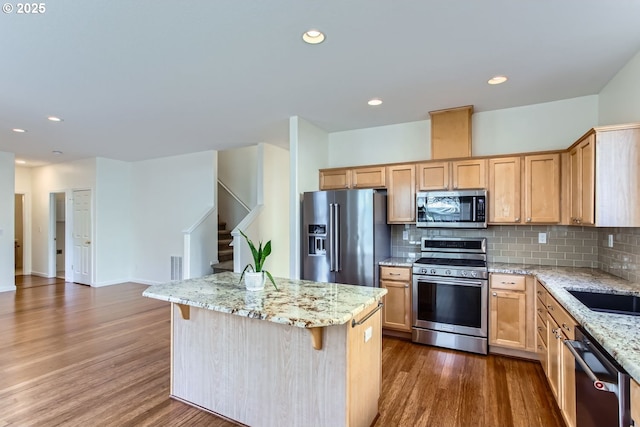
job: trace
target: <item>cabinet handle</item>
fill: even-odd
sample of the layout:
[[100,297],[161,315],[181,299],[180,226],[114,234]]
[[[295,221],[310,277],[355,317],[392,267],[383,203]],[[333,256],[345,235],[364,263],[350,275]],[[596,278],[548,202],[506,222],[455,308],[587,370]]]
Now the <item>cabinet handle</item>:
[[508,282],[502,281],[501,284],[506,285],[515,285],[515,282]]
[[493,297],[496,297],[497,295],[496,291],[495,293],[494,291],[492,294]]
[[538,331],[542,332],[543,330],[543,328],[539,326],[538,325],[538,329],[537,327]]
[[526,220],[526,222],[531,222],[532,220],[529,216]]
[[398,273],[394,273],[390,272],[391,273],[387,273],[391,276],[399,276],[402,274]]
[[540,308],[539,308],[537,309],[538,313],[542,313],[545,311]]
[[552,305],[548,305],[547,307],[549,311],[550,310],[553,311],[554,309]]
[[538,296],[539,295],[542,295],[542,291],[537,291]]
[[409,288],[409,285],[407,284],[403,287],[408,288]]
[[518,217],[514,219],[514,222],[517,222],[515,223],[520,222],[520,218]]

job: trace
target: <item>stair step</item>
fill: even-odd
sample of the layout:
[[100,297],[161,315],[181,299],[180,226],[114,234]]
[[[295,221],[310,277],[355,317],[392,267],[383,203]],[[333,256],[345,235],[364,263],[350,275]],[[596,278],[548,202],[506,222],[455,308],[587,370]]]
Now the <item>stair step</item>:
[[219,221],[218,224],[218,230],[225,230],[226,228],[226,222],[223,222]]
[[218,251],[218,260],[221,262],[226,261],[233,260],[233,249],[224,249]]
[[221,247],[225,246],[224,247],[228,246],[232,243],[233,239],[232,238],[226,239],[220,239],[219,237],[218,242],[218,246]]

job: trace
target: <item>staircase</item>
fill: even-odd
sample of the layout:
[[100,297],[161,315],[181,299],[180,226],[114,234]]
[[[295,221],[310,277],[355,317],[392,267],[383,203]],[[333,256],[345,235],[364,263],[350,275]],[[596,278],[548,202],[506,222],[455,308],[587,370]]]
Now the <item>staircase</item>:
[[229,246],[233,239],[231,233],[231,231],[226,229],[226,222],[221,221],[218,218],[218,254],[219,264],[213,266],[214,272],[233,271],[233,247]]

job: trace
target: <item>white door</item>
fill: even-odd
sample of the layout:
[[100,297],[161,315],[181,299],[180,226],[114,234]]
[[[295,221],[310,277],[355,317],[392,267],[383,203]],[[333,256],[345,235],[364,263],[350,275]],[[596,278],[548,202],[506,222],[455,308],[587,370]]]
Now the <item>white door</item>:
[[82,284],[91,285],[91,273],[92,269],[91,260],[91,190],[77,190],[73,192],[73,264],[72,268],[73,274],[73,282]]

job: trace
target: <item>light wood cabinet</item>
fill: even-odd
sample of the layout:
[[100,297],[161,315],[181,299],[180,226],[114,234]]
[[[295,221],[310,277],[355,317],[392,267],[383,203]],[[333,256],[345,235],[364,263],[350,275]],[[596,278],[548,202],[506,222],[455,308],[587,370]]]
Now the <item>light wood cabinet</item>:
[[450,162],[426,162],[417,164],[416,167],[418,180],[417,185],[419,191],[447,190],[449,187],[450,174],[449,169]]
[[521,223],[521,157],[517,157],[509,157],[489,159],[488,163],[489,171],[489,180],[488,195],[489,223]]
[[573,340],[575,336],[575,327],[577,323],[565,309],[546,290],[538,281],[537,289],[539,309],[537,314],[542,318],[543,313],[546,317],[546,329],[547,335],[546,344],[547,350],[545,371],[551,388],[566,423],[568,427],[575,427],[576,423],[575,369],[575,359],[563,342],[568,339]]
[[560,223],[560,153],[549,153],[551,154],[531,155],[524,156],[524,221],[527,223]]
[[356,188],[384,188],[386,185],[386,171],[385,166],[375,166],[371,167],[340,168],[328,169],[320,169],[319,175],[320,190],[332,190]]
[[416,166],[418,178],[417,186],[419,191],[448,190],[475,189],[486,188],[487,180],[486,174],[487,166],[487,159],[471,159],[467,160],[462,160],[446,162],[428,162],[418,163]]
[[351,187],[351,170],[346,168],[342,168],[336,169],[319,170],[319,182],[320,190],[327,190],[346,189]]
[[533,278],[528,276],[501,274],[492,273],[490,277],[489,324],[489,344],[494,352],[495,347],[526,351],[530,352],[530,357],[535,359],[535,322],[533,294],[534,290]]
[[630,388],[631,400],[630,404],[631,408],[631,416],[636,426],[640,425],[640,385],[633,379],[631,379],[630,384]]
[[386,170],[384,166],[375,167],[353,168],[351,171],[351,176],[352,188],[384,188],[386,180]]
[[472,133],[471,118],[473,111],[473,106],[466,106],[456,108],[434,111],[430,111],[431,127],[431,159],[442,159],[464,157],[470,157],[472,153],[471,148]]
[[415,168],[414,164],[400,165],[387,166],[386,170],[387,178],[387,222],[391,224],[394,223],[406,223],[415,222],[416,183]]
[[489,184],[488,188],[489,204],[489,224],[514,224],[559,223],[561,219],[560,214],[560,177],[560,153],[546,153],[544,154],[519,156],[489,159],[488,163],[489,173]]
[[593,128],[569,148],[569,191],[568,199],[569,203],[569,223],[573,225],[593,225],[603,227],[640,227],[640,210],[636,208],[640,203],[640,168],[640,124],[623,125]]
[[595,144],[595,134],[589,134],[581,142],[569,151],[570,177],[570,189],[571,193],[570,202],[570,220],[573,224],[590,225],[595,225],[594,212],[594,204],[595,194],[594,190]]
[[382,327],[388,329],[405,332],[411,332],[411,300],[412,296],[411,271],[411,267],[396,267],[380,266],[380,287],[387,289],[388,293],[384,296],[384,304],[382,312]]

